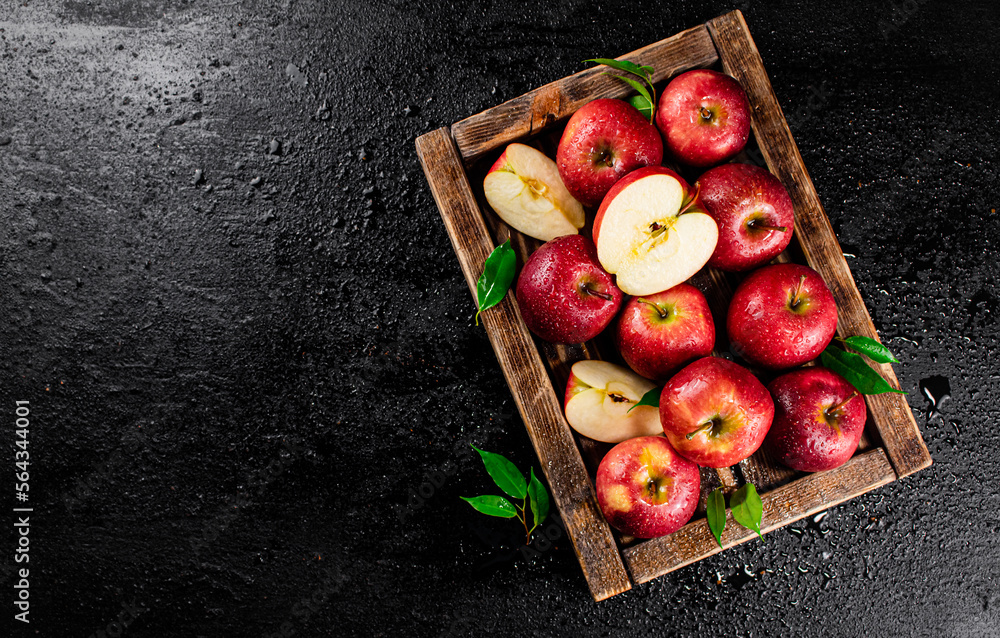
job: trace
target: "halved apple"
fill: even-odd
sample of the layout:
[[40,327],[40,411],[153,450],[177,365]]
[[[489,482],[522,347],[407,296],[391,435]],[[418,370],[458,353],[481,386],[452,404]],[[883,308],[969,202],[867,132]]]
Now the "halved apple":
[[718,239],[718,228],[713,218],[705,212],[695,192],[675,171],[655,165],[633,171],[616,183],[603,200],[595,218],[593,234],[600,263],[605,270],[616,275],[619,288],[628,295],[648,295],[663,291],[685,281],[701,269],[712,255]]
[[584,225],[585,217],[582,205],[570,195],[560,176],[555,162],[536,149],[522,144],[514,143],[509,145],[487,174],[484,183],[484,190],[487,201],[504,222],[520,232],[546,242],[562,235],[576,234]]
[[608,362],[596,360],[583,360],[572,365],[565,396],[565,415],[570,426],[579,433],[597,441],[615,443],[639,436],[650,436],[662,433],[658,409],[651,406],[641,406],[629,411],[646,393],[656,387],[653,383],[622,367]]

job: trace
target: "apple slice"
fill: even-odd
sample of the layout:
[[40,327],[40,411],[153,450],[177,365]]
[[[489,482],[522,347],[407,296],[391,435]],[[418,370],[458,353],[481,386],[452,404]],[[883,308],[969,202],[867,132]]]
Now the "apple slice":
[[703,209],[697,195],[679,175],[667,168],[656,166],[636,170],[617,182],[603,200],[595,219],[593,232],[600,263],[609,273],[616,274],[618,286],[623,292],[634,296],[658,293],[685,281],[702,268],[714,252],[718,238],[718,225]]
[[585,217],[582,205],[570,195],[561,178],[555,162],[536,149],[522,144],[514,143],[509,145],[487,174],[484,183],[485,196],[492,209],[509,225],[522,233],[545,242],[564,235],[576,234],[584,225]]
[[640,406],[628,412],[644,395],[655,387],[653,383],[618,365],[598,360],[584,360],[573,364],[567,386],[565,397],[565,413],[567,421],[578,433],[598,441],[615,443],[639,436],[649,436],[662,433],[658,409],[651,406]]

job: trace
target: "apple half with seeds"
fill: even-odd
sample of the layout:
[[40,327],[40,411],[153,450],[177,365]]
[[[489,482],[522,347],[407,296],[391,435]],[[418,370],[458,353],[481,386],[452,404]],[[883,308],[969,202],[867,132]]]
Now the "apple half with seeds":
[[484,193],[489,204],[504,222],[520,232],[537,239],[547,241],[563,235],[577,234],[579,229],[585,225],[585,216],[582,204],[571,196],[561,179],[556,163],[535,148],[514,142],[508,146],[488,172],[484,181]]
[[629,411],[644,395],[655,387],[653,383],[625,368],[605,361],[595,360],[585,360],[575,363],[572,367],[565,394],[565,416],[570,426],[579,433],[597,441],[615,443],[639,436],[648,436],[662,433],[658,408],[651,406],[639,406]]
[[635,296],[658,293],[682,283],[700,270],[714,253],[718,239],[717,223],[703,208],[696,192],[675,172],[662,166],[650,166],[633,171],[617,182],[604,198],[595,218],[593,233],[599,260],[605,270],[616,275],[618,287],[627,294]]

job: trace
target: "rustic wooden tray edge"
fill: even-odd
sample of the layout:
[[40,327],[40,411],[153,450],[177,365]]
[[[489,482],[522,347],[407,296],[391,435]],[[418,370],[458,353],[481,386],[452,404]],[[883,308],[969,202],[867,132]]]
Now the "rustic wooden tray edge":
[[[700,518],[671,536],[639,543],[621,551],[600,511],[586,468],[538,350],[519,315],[511,294],[495,309],[481,316],[552,491],[595,601],[629,590],[632,580],[641,583],[720,551]],[[741,81],[753,106],[752,123],[764,160],[789,191],[796,209],[796,237],[807,262],[828,281],[840,308],[838,332],[842,335],[859,334],[878,339],[873,325],[788,128],[741,12],[735,11],[621,57],[656,67],[658,81],[687,69],[711,65],[718,61],[725,71]],[[560,121],[592,98],[626,96],[624,85],[590,68],[417,139],[417,151],[451,241],[473,296],[481,265],[495,244],[491,236],[464,169],[489,152]],[[928,466],[932,462],[909,407],[900,394],[867,397],[884,450],[878,447],[858,453],[849,463],[836,470],[805,476],[765,493],[765,533]],[[724,538],[726,548],[750,540],[753,536],[730,527]],[[891,366],[880,366],[884,376],[898,388]],[[733,482],[731,472],[719,472],[724,484]],[[750,476],[754,466],[741,464],[744,474]]]

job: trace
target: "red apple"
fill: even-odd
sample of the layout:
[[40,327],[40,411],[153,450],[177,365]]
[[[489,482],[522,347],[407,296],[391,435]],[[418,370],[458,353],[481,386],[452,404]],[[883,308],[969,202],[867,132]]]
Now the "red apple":
[[695,191],[674,171],[660,166],[652,166],[635,170],[619,181],[606,195],[595,217],[593,232],[600,263],[609,273],[616,274],[618,286],[626,293],[632,295],[648,295],[664,291],[686,280],[703,267],[715,249],[718,233],[716,223],[702,208]]
[[600,508],[610,524],[621,532],[640,538],[653,538],[674,532],[689,521],[697,507],[700,491],[700,477],[697,465],[679,456],[663,437],[650,436],[629,439],[613,447],[600,463],[596,477],[596,492]]
[[750,372],[734,362],[715,357],[705,357],[688,365],[670,379],[663,388],[660,399],[660,420],[667,438],[678,453],[699,465],[716,468],[731,466],[750,456],[758,449],[770,428],[774,413],[774,404],[764,385]]
[[837,373],[822,367],[808,367],[789,372],[773,380],[768,387],[775,401],[776,414],[765,444],[780,462],[793,469],[810,472],[832,469],[845,463],[855,452],[865,424],[867,413],[864,399],[850,383]]
[[660,164],[663,156],[662,140],[657,129],[632,106],[622,100],[598,99],[588,103],[575,112],[568,122],[558,145],[556,163],[564,184],[572,195],[586,206],[596,207],[611,187],[621,178],[637,168]]
[[695,185],[699,190],[701,200],[706,210],[715,220],[719,229],[719,238],[715,251],[709,260],[708,265],[727,271],[744,271],[763,265],[783,251],[791,241],[794,223],[793,204],[787,192],[779,180],[765,169],[748,164],[732,163],[715,167],[701,175]]
[[516,297],[523,320],[531,331],[544,340],[557,343],[580,343],[594,338],[612,321],[621,305],[622,294],[611,277],[599,264],[594,244],[589,238],[579,235],[567,235],[547,242],[535,251],[524,265],[516,286]]
[[740,152],[747,142],[750,129],[750,107],[745,93],[739,83],[730,76],[709,69],[700,69],[686,72],[674,78],[662,92],[655,120],[664,137],[667,148],[679,162],[698,167],[706,167],[725,161]]
[[547,241],[563,235],[576,234],[578,229],[584,227],[585,217],[582,205],[572,197],[560,178],[555,162],[536,149],[522,144],[513,143],[509,145],[491,168],[484,181],[484,193],[488,202],[501,219],[513,228],[536,239]]
[[653,383],[620,366],[601,360],[582,360],[572,366],[565,393],[565,414],[567,422],[575,431],[594,440],[611,443],[616,443],[633,437],[654,435],[662,432],[657,408],[653,406],[636,406],[640,399],[655,387]]
[[750,362],[771,369],[794,367],[816,358],[830,342],[836,332],[837,322],[837,308],[833,296],[818,273],[807,266],[787,263],[766,266],[749,274],[737,288],[731,299],[727,315],[727,329],[733,352]]
[[683,283],[665,291],[651,295],[631,298],[624,306],[615,327],[615,340],[617,348],[628,365],[641,376],[663,382],[684,364],[696,358],[708,356],[714,347],[715,329],[711,313],[704,295],[694,286]]

